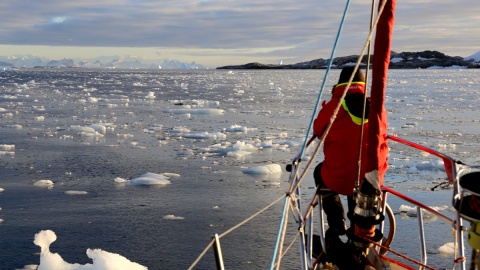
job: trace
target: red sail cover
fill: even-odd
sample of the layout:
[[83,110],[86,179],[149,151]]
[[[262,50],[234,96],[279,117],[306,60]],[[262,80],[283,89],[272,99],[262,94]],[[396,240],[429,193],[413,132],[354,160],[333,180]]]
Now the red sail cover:
[[[387,136],[387,115],[384,107],[385,99],[385,94],[387,83],[388,69],[390,61],[391,42],[394,25],[394,13],[396,0],[382,0],[387,2],[381,15],[378,23],[375,37],[372,73],[371,100],[369,115],[369,123],[368,154],[366,176],[367,181],[379,190],[383,182],[385,172],[386,172],[388,163],[387,159],[388,155]],[[383,4],[381,0],[379,6]]]

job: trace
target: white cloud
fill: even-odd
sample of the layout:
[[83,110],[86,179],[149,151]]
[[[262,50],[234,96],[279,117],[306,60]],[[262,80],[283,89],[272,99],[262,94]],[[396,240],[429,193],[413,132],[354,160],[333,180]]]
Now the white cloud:
[[[245,64],[250,59],[268,63],[276,63],[282,58],[285,64],[329,56],[345,4],[338,0],[319,1],[309,0],[301,1],[221,1],[217,0],[201,1],[179,0],[175,1],[119,0],[96,1],[90,0],[76,2],[53,0],[47,5],[39,1],[28,1],[4,0],[0,5],[3,15],[0,30],[0,40],[9,45],[30,45],[129,48],[150,48],[192,56],[196,54],[199,59],[213,59],[217,54],[222,56],[225,65],[240,61]],[[404,51],[437,50],[450,55],[468,56],[478,51],[478,39],[472,34],[480,32],[480,13],[476,0],[440,1],[410,1],[397,1],[396,24],[393,51]],[[370,1],[363,0],[351,4],[337,55],[358,54],[365,40],[369,22]]]

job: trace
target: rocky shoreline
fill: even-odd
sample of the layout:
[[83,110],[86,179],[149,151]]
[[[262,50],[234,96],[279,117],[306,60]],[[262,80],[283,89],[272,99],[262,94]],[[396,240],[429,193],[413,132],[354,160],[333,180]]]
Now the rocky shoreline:
[[[480,68],[480,62],[476,62],[475,60],[466,60],[463,58],[458,56],[452,57],[437,51],[409,52],[396,53],[392,51],[391,56],[390,69],[424,69],[433,67],[444,68],[450,67],[469,68]],[[263,64],[255,62],[242,65],[235,65],[219,67],[216,69],[326,69],[329,59],[323,59],[321,58],[310,61],[286,65]],[[357,61],[359,55],[350,55],[352,56],[336,57],[332,62],[332,68],[336,69],[340,69],[346,66],[354,65]],[[362,57],[362,66],[365,66],[367,62],[367,56]]]

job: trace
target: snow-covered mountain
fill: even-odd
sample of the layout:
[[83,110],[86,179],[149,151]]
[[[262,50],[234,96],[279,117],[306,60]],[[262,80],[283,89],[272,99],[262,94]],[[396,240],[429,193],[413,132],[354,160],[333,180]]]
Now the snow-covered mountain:
[[480,63],[480,51],[472,55],[465,58],[463,59],[468,60],[472,60],[477,63]]
[[78,58],[70,59],[50,59],[43,57],[32,55],[16,55],[14,56],[0,56],[0,62],[19,68],[24,67],[74,67],[97,68],[108,68],[131,69],[205,69],[205,67],[194,62],[186,63],[177,60],[167,59],[162,59],[152,60],[131,56],[104,56],[87,59]]

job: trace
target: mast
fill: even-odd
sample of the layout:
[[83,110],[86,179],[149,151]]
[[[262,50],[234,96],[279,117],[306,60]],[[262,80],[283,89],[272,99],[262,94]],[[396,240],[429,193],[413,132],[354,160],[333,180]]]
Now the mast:
[[375,38],[374,47],[374,54],[372,68],[371,103],[369,112],[368,149],[368,154],[366,174],[366,179],[373,187],[379,191],[384,178],[384,174],[387,168],[387,158],[388,154],[387,137],[387,115],[384,107],[385,101],[385,96],[390,58],[393,29],[394,27],[394,15],[396,0],[384,0],[379,2],[379,8],[383,5],[382,1],[387,1],[380,16]]
[[364,239],[366,238],[376,242],[380,241],[384,236],[380,230],[376,229],[376,225],[381,223],[385,217],[382,210],[381,188],[388,163],[387,159],[388,155],[387,136],[387,115],[384,107],[385,103],[385,96],[390,59],[391,45],[394,23],[394,13],[396,0],[382,0],[379,4],[379,15],[374,44],[374,54],[372,66],[372,74],[371,99],[369,111],[368,125],[368,136],[367,140],[368,144],[365,178],[360,187],[355,189],[355,195],[356,205],[353,216],[354,225],[347,233],[357,246],[369,247],[370,243]]

